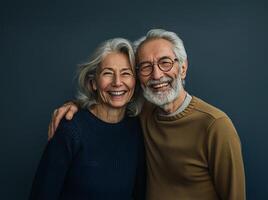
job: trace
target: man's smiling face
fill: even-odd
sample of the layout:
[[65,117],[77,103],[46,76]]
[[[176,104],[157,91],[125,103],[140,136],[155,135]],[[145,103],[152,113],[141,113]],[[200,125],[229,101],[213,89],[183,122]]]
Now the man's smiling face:
[[138,49],[137,55],[138,61],[138,65],[141,63],[148,63],[146,62],[157,63],[163,59],[168,58],[174,62],[173,66],[170,70],[165,72],[160,69],[156,64],[154,64],[152,73],[148,75],[142,75],[141,71],[139,71],[139,77],[141,85],[143,89],[145,98],[149,101],[159,106],[163,106],[164,105],[173,102],[179,95],[182,88],[181,78],[179,71],[179,63],[175,62],[177,58],[176,57],[173,51],[172,43],[167,40],[163,39],[154,39],[147,41],[141,45]]

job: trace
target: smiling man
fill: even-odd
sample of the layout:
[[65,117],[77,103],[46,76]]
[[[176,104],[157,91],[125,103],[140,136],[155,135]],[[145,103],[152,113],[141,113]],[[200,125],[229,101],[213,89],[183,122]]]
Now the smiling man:
[[[153,29],[148,32],[146,36],[135,42],[136,49],[137,69],[140,82],[146,101],[141,112],[140,117],[144,135],[147,163],[147,200],[175,200],[179,199],[184,200],[215,200],[219,199],[228,200],[241,200],[245,199],[245,181],[243,161],[242,157],[240,139],[231,121],[225,113],[198,98],[187,93],[184,87],[188,64],[186,52],[182,41],[175,33],[159,29]],[[67,104],[61,108],[60,112],[57,112],[52,121],[49,135],[51,135],[62,116],[66,114],[70,119],[77,109],[74,104]]]
[[218,199],[231,200],[240,200],[245,199],[245,185],[244,170],[241,150],[240,141],[235,129],[231,121],[225,113],[194,96],[189,95],[183,87],[188,65],[186,52],[182,41],[175,33],[157,29],[148,32],[146,36],[139,40],[135,44],[137,48],[136,53],[139,79],[142,87],[144,96],[147,100],[140,115],[145,141],[146,147],[148,183],[147,186],[147,200],[175,200],[179,199],[188,200],[196,199],[201,200],[214,200]]

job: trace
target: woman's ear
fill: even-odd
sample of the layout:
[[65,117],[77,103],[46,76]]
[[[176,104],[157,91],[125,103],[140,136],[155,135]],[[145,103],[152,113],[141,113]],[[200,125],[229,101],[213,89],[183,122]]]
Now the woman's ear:
[[89,80],[88,83],[88,89],[93,92],[97,90],[96,82],[93,78],[92,80]]
[[92,88],[95,92],[97,89],[96,81],[95,80],[91,80]]

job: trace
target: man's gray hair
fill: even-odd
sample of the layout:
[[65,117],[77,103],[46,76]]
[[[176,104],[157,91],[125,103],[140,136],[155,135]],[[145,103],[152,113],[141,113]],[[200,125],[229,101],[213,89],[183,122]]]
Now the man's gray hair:
[[169,31],[168,31],[161,29],[152,29],[147,32],[146,36],[144,36],[134,42],[134,47],[136,54],[137,52],[142,44],[143,44],[147,41],[155,39],[163,39],[167,40],[172,43],[173,47],[174,54],[175,54],[179,61],[180,68],[183,62],[184,63],[187,59],[187,55],[184,46],[183,42],[176,33]]
[[[132,68],[134,75],[135,73],[135,56],[133,48],[131,43],[127,40],[123,38],[116,38],[105,41],[98,46],[90,58],[89,61],[81,65],[80,66],[77,74],[78,80],[78,92],[76,96],[79,105],[83,108],[89,108],[93,105],[98,103],[97,100],[97,93],[92,88],[91,80],[95,80],[98,67],[100,66],[100,64],[107,55],[111,53],[123,53],[127,55]],[[132,116],[136,116],[139,112],[136,106],[135,99],[133,98],[127,107],[127,108],[128,114]]]

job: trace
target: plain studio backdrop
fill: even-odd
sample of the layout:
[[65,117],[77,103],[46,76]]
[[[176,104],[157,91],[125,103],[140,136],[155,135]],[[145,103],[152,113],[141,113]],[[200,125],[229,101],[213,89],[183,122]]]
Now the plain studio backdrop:
[[267,105],[268,99],[267,86],[268,62],[268,11],[267,1],[195,1],[129,1],[68,1],[17,1],[8,0],[0,2],[0,56],[1,76],[0,80],[1,90],[1,125],[0,200],[22,200],[28,198],[33,178],[42,152],[47,141],[47,129],[53,110],[63,104],[66,100],[74,98],[76,87],[74,76],[78,65],[84,62],[99,43],[107,39],[117,37],[123,37],[134,40],[145,34],[150,28],[162,28],[176,32],[184,41],[189,60],[189,66],[186,83],[186,88],[189,93],[197,96],[225,111],[231,118],[240,136],[243,150],[247,185],[247,199],[258,200],[268,199],[268,183],[267,179],[268,157]]

